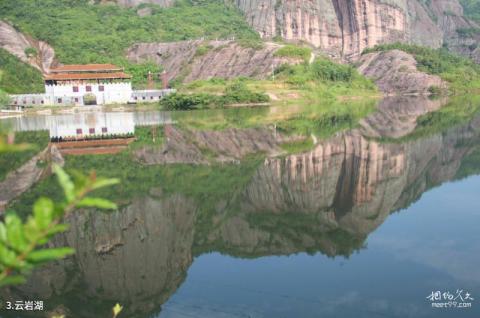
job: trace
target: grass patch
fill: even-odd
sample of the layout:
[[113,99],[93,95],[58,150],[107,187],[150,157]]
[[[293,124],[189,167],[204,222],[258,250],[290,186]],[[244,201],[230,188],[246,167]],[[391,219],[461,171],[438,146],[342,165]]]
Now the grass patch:
[[289,142],[281,144],[281,148],[287,152],[287,154],[296,154],[305,152],[311,150],[314,146],[314,144],[312,138],[307,138],[297,141]]
[[286,45],[276,51],[275,50],[274,56],[280,57],[297,58],[301,59],[306,62],[309,60],[311,55],[312,51],[309,47],[304,47],[292,45]]

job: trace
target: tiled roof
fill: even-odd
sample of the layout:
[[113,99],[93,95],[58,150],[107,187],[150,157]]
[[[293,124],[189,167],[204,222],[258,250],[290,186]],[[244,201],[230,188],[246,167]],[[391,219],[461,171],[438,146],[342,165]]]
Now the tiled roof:
[[122,72],[112,72],[110,73],[69,73],[49,74],[44,77],[45,80],[78,80],[99,79],[127,79],[131,78],[131,76]]
[[75,72],[84,72],[107,71],[120,71],[123,69],[122,68],[112,64],[73,64],[69,65],[65,65],[54,68],[49,71],[52,73]]

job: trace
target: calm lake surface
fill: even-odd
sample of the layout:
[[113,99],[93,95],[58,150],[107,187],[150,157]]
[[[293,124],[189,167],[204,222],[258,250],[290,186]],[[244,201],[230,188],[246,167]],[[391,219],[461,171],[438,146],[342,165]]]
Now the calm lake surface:
[[[285,135],[270,121],[263,127],[239,127],[217,131],[193,129],[192,121],[208,117],[209,112],[175,113],[111,113],[95,112],[9,119],[9,125],[18,131],[48,130],[51,137],[74,135],[77,129],[97,129],[142,135],[151,124],[156,126],[155,134],[164,138],[161,145],[144,144],[127,154],[66,157],[66,167],[84,170],[95,168],[100,175],[119,176],[122,180],[120,187],[98,194],[119,202],[120,210],[112,212],[80,211],[67,218],[72,230],[55,239],[54,245],[75,247],[76,254],[68,259],[46,265],[32,274],[27,285],[0,291],[1,298],[9,300],[43,300],[47,310],[66,313],[67,317],[110,317],[110,309],[117,301],[125,306],[123,317],[453,317],[480,317],[480,252],[479,235],[480,211],[480,115],[423,130],[414,125],[417,118],[439,108],[436,102],[418,99],[393,99],[380,102],[379,109],[360,124],[335,132],[324,138],[312,133],[313,144],[309,148],[284,151],[275,143]],[[471,308],[433,308],[428,296],[437,291],[471,296]],[[11,204],[17,210],[27,209],[36,192],[56,196],[54,180],[48,177]],[[237,122],[277,115],[280,109],[214,112],[213,118],[236,118]],[[44,317],[45,313],[21,314],[3,311],[1,317]]]

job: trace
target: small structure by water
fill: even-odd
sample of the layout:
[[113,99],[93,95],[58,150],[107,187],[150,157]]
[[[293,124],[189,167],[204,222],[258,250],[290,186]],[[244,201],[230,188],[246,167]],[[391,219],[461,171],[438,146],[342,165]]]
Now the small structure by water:
[[124,73],[124,69],[112,64],[87,64],[85,65],[64,65],[50,70],[50,73],[44,76],[45,86],[45,94],[28,94],[10,95],[12,106],[20,107],[49,106],[70,106],[99,105],[155,102],[176,90],[166,88],[158,90],[151,89],[147,90],[132,90],[131,79],[131,75]]

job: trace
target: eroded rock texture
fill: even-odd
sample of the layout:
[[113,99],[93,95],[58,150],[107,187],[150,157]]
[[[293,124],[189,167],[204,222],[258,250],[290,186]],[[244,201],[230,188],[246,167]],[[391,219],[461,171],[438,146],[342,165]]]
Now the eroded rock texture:
[[261,79],[271,74],[274,68],[284,63],[300,63],[299,59],[289,59],[275,56],[274,52],[282,46],[272,43],[265,43],[261,49],[243,47],[232,41],[188,41],[165,43],[138,43],[128,49],[127,56],[130,61],[138,63],[152,60],[166,69],[169,80],[177,78],[187,82],[199,79],[208,79],[214,77],[231,78],[243,76]]
[[439,88],[444,89],[447,85],[439,76],[427,74],[418,70],[416,66],[417,62],[413,56],[402,51],[395,50],[390,51],[369,53],[361,56],[358,68],[359,72],[373,80],[381,91],[387,94],[428,94],[431,88]]
[[[346,0],[235,0],[236,5],[243,11],[248,23],[257,30],[263,38],[270,38],[280,36],[288,40],[297,41],[305,41],[335,56],[340,56],[348,58],[355,58],[366,48],[382,43],[403,42],[419,44],[434,47],[440,47],[444,41],[453,41],[458,38],[456,32],[458,28],[473,26],[472,22],[464,18],[461,6],[457,0],[433,0],[426,4],[422,1],[412,0],[370,0],[366,1]],[[468,39],[458,44],[463,48],[466,43],[476,39]],[[458,46],[452,42],[453,48]]]
[[[0,47],[14,55],[22,61],[36,68],[43,73],[48,73],[50,68],[55,62],[55,53],[52,47],[45,42],[36,40],[18,31],[12,26],[6,22],[0,21]],[[37,52],[37,56],[31,57],[27,56],[25,52],[26,48],[34,48]]]

